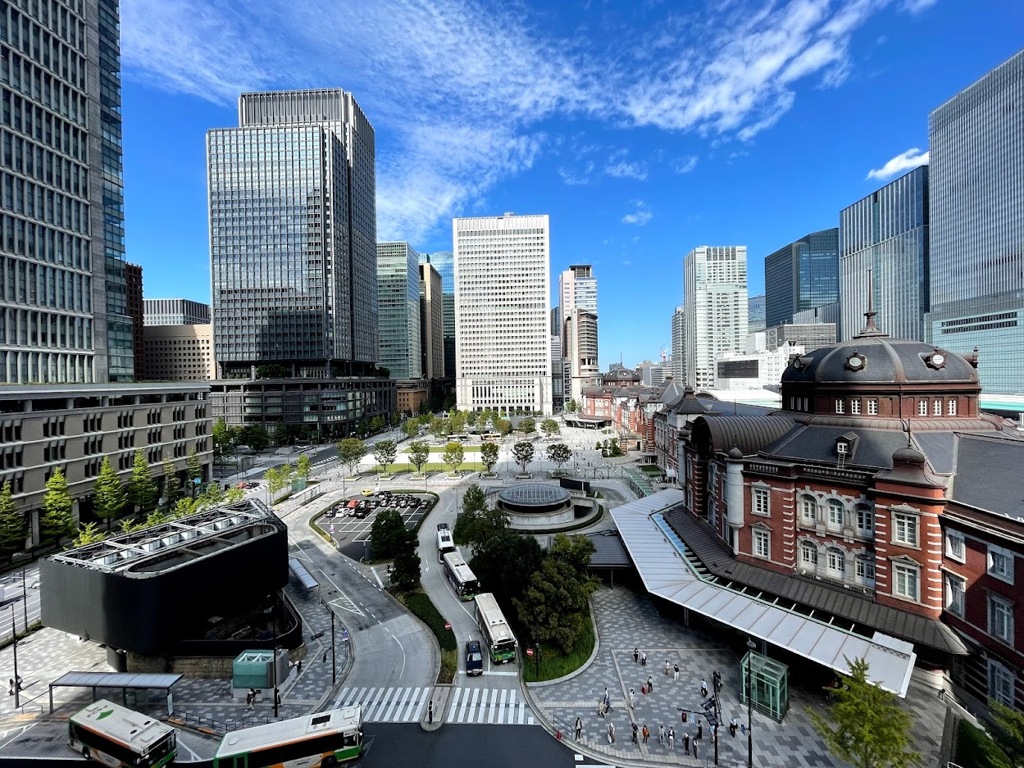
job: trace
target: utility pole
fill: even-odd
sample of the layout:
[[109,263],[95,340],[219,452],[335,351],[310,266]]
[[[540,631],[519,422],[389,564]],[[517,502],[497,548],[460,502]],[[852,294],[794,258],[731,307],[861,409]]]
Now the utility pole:
[[15,609],[13,605],[11,607],[12,612],[11,617],[13,644],[13,662],[14,682],[13,686],[15,701],[15,709],[20,709],[20,697],[21,679],[18,673],[17,648],[18,641],[15,623]]

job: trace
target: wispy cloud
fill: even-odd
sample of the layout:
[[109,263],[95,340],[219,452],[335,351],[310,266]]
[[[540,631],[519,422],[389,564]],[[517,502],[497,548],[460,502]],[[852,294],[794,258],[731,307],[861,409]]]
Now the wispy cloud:
[[866,179],[886,180],[899,174],[925,164],[929,162],[929,151],[920,152],[919,148],[914,147],[903,152],[890,159],[880,168],[870,170],[867,174]]
[[698,156],[694,155],[690,155],[685,157],[676,159],[672,165],[673,171],[678,174],[686,174],[692,172],[696,167],[698,163]]
[[645,202],[641,200],[633,200],[634,211],[622,217],[622,223],[631,225],[644,226],[653,218],[653,214]]
[[902,9],[911,14],[917,14],[931,7],[936,4],[937,0],[903,0]]
[[[555,141],[539,127],[553,117],[587,120],[619,129],[640,126],[748,141],[769,128],[793,105],[800,82],[829,87],[840,85],[850,70],[850,37],[875,12],[896,0],[854,0],[834,8],[830,0],[791,0],[711,3],[701,13],[672,4],[650,7],[643,27],[596,20],[591,34],[560,38],[535,15],[493,0],[381,0],[348,4],[327,0],[259,0],[132,0],[121,7],[122,55],[125,77],[170,93],[184,94],[230,107],[241,91],[337,86],[353,92],[377,131],[378,236],[417,242],[446,227],[449,218],[478,204],[495,184],[530,167]],[[592,168],[564,163],[563,182],[582,183],[600,168],[613,177],[643,179],[649,171],[644,163],[623,157]],[[902,0],[902,10],[917,12],[928,6],[930,0]]]

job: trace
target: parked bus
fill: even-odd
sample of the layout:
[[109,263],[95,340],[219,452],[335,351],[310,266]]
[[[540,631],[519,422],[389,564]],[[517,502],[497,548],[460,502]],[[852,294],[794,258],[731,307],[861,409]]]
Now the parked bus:
[[68,743],[71,748],[85,757],[115,768],[155,768],[173,763],[176,752],[176,729],[152,717],[123,707],[101,698],[70,717],[68,728]]
[[482,593],[477,595],[475,599],[478,624],[482,632],[492,663],[514,662],[516,658],[516,640],[492,593]]
[[437,526],[437,541],[438,561],[442,563],[445,554],[456,551],[451,531],[447,523],[439,523]]
[[226,733],[214,757],[213,768],[263,768],[286,765],[307,768],[323,768],[358,758],[362,750],[361,711],[357,705]]
[[456,549],[444,555],[442,560],[444,573],[456,594],[462,601],[469,601],[478,593],[479,585],[474,573],[465,562],[460,552]]

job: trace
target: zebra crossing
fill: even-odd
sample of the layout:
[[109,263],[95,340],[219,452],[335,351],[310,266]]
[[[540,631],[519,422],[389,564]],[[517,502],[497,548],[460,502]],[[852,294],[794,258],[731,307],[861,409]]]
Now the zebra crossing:
[[[535,723],[534,716],[516,689],[454,688],[452,693],[445,722],[455,724],[488,724],[531,725]],[[418,722],[425,718],[432,687],[363,687],[359,688],[343,688],[334,705],[341,707],[359,704],[362,708],[362,718],[364,722],[392,722],[403,723]]]

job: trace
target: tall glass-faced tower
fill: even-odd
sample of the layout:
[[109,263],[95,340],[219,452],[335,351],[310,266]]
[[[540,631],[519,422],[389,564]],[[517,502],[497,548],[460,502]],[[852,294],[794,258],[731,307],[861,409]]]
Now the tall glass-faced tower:
[[931,309],[925,320],[925,340],[963,355],[979,349],[979,373],[984,390],[991,393],[1024,393],[1024,172],[1024,54],[1023,50],[932,112],[929,121],[931,179]]
[[374,131],[351,94],[337,89],[242,94],[239,100],[239,128],[210,130],[207,140],[212,297],[215,355],[223,378],[248,378],[261,365],[272,375],[321,378],[372,373],[378,356]]
[[386,242],[377,244],[379,364],[389,370],[391,380],[422,379],[421,321],[420,298],[419,255],[407,242]]
[[445,377],[450,379],[454,377],[456,368],[455,363],[456,356],[455,345],[455,299],[454,258],[452,251],[441,251],[427,254],[420,254],[420,263],[428,264],[435,269],[442,279],[443,345],[444,367]]
[[839,284],[839,233],[837,227],[808,234],[765,257],[765,307],[764,326],[769,327],[792,322],[795,313],[833,303],[838,300]]
[[127,277],[125,268],[120,99],[119,6],[117,0],[80,0],[74,3],[0,3],[0,86],[3,108],[0,118],[0,383],[48,383],[130,381],[133,377],[132,320],[127,311]]

